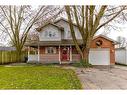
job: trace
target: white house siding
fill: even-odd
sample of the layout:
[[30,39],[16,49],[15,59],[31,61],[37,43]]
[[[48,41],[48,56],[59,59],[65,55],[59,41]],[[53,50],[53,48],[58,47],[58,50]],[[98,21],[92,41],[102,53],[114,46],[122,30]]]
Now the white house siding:
[[[68,23],[62,20],[56,23],[56,24],[64,28],[64,39],[72,39],[70,32],[70,28]],[[77,27],[75,26],[74,25],[74,29],[76,33],[77,34],[75,34],[77,39],[81,39],[81,35]]]
[[127,64],[127,53],[126,49],[116,49],[115,54],[115,62],[121,64]]
[[[40,33],[39,36],[39,40],[42,41],[61,41],[61,31],[56,27],[52,25],[47,25],[47,26],[43,28],[43,30],[38,33]],[[54,37],[46,37],[45,34],[47,31],[51,31],[55,32],[56,36]]]

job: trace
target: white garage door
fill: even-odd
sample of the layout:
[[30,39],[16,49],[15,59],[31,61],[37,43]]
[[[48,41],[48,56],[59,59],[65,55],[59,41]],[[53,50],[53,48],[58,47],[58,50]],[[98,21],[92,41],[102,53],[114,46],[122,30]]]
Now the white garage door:
[[108,48],[98,48],[94,49],[90,49],[89,58],[90,63],[93,65],[110,65],[110,49]]

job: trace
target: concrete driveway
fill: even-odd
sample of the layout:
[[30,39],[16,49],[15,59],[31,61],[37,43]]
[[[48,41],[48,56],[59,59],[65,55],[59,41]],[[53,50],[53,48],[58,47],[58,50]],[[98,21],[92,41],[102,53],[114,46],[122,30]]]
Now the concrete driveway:
[[85,70],[84,74],[83,72],[82,74],[81,69],[76,69],[76,72],[82,84],[84,89],[127,89],[127,66],[114,66],[113,68],[109,69],[101,69],[93,68],[89,70]]

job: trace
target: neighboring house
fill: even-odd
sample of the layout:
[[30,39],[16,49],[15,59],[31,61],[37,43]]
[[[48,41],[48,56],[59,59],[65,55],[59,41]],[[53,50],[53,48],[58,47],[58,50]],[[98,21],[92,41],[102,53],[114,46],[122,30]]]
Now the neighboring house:
[[0,46],[0,51],[15,51],[16,50],[15,47],[8,47]]
[[[35,61],[37,61],[43,63],[61,63],[59,64],[66,63],[72,63],[79,62],[80,60],[80,55],[77,51],[74,44],[71,36],[70,29],[68,23],[68,21],[64,19],[60,19],[53,23],[49,23],[45,25],[40,28],[37,29],[37,30],[39,33],[39,40],[38,42],[34,42],[28,43],[25,45],[29,47],[29,51],[32,47],[37,49],[35,49],[35,53],[34,55],[29,52],[28,53],[28,62]],[[91,47],[89,56],[90,60],[90,63],[94,65],[107,65],[114,64],[115,62],[115,52],[114,47],[117,42],[103,35],[99,35],[95,37],[94,36],[92,43],[91,42]],[[76,38],[77,38],[80,45],[82,46],[82,43],[81,36],[76,25],[74,23],[74,28],[76,32]]]
[[121,64],[126,64],[127,66],[127,48],[125,47],[121,47],[123,48],[116,48],[115,51],[115,62]]

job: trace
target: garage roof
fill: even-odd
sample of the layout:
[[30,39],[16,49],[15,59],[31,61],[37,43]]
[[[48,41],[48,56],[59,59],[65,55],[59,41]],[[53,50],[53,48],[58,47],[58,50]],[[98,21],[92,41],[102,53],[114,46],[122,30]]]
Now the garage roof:
[[104,35],[101,34],[96,36],[92,39],[95,39],[99,37],[105,38],[106,39],[114,43],[114,44],[118,44],[120,43]]

